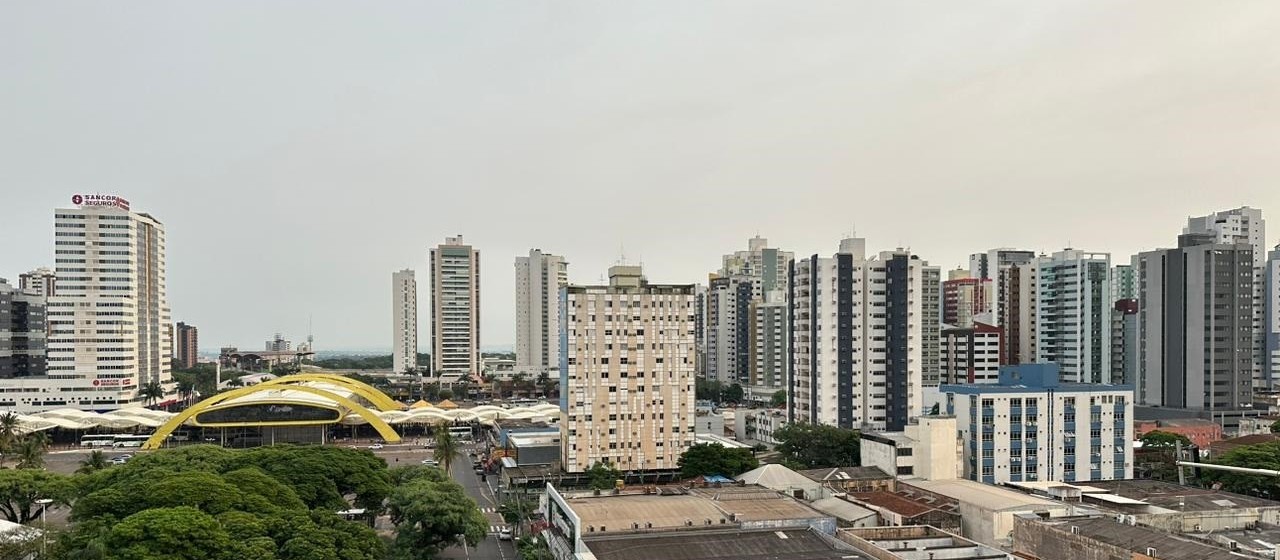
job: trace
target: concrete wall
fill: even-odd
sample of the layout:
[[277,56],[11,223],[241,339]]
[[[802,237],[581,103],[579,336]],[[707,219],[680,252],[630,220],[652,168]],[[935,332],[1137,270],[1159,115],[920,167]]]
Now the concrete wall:
[[862,438],[860,445],[861,466],[873,466],[890,475],[896,475],[897,471],[898,460],[894,446]]
[[1269,524],[1280,524],[1280,508],[1270,507],[1268,508],[1235,508],[1224,511],[1208,511],[1162,514],[1140,514],[1134,516],[1137,523],[1158,529],[1173,532],[1190,532],[1213,531],[1231,529],[1242,529],[1248,524],[1260,521]]
[[1118,547],[1096,541],[1085,536],[1055,530],[1034,520],[1020,518],[1015,521],[1013,551],[1018,554],[1038,560],[1054,560],[1065,558],[1076,560],[1135,560],[1146,557]]

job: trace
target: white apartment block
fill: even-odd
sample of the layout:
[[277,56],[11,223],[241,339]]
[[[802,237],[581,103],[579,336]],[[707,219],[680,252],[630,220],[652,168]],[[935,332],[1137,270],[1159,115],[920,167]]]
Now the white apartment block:
[[992,249],[986,252],[971,254],[969,260],[969,277],[979,279],[992,279],[991,296],[986,301],[987,305],[986,312],[991,314],[997,325],[1003,327],[1003,320],[1006,312],[1003,307],[1007,299],[1006,293],[1011,287],[1005,284],[1006,277],[1003,273],[1011,268],[1032,262],[1036,256],[1035,251],[1013,249],[1008,247]]
[[393,347],[393,372],[398,373],[417,371],[418,337],[418,316],[417,287],[415,273],[412,269],[405,269],[393,273],[391,291]]
[[560,362],[558,337],[560,332],[558,306],[560,290],[568,284],[567,263],[563,257],[545,253],[537,249],[531,249],[528,257],[515,257],[516,325],[516,371],[535,375],[546,372],[558,376]]
[[762,283],[758,277],[736,275],[727,277],[712,277],[709,282],[706,304],[707,377],[728,385],[736,383],[746,384],[750,375],[749,350],[751,344],[750,317],[749,305],[760,298]]
[[788,301],[791,307],[791,377],[789,391],[788,416],[791,421],[833,425],[838,427],[897,431],[903,429],[909,418],[921,415],[923,381],[939,376],[939,356],[940,270],[904,250],[882,252],[877,258],[866,259],[864,239],[852,238],[841,241],[839,252],[831,257],[812,256],[793,261]]
[[1035,481],[1079,482],[1133,478],[1133,392],[1130,386],[1095,384],[1059,384],[1056,364],[1027,364],[1004,367],[998,385],[944,385],[939,388],[946,397],[946,413],[955,416],[962,439],[965,478],[990,484]]
[[1111,317],[1114,301],[1110,295],[1110,255],[1106,253],[1090,253],[1070,248],[1037,260],[1036,325],[1036,363],[1058,363],[1063,380],[1078,383],[1100,383],[1111,380]]
[[432,350],[433,375],[453,378],[482,373],[480,343],[480,252],[464,242],[463,236],[447,237],[446,242],[430,250]]
[[564,469],[569,472],[582,472],[599,462],[607,462],[621,471],[675,469],[679,458],[695,441],[695,285],[650,284],[644,280],[639,266],[611,266],[608,286],[567,286],[562,306],[561,432]]
[[777,290],[765,294],[764,300],[751,303],[749,307],[749,322],[748,329],[751,335],[748,351],[749,377],[747,381],[749,389],[754,393],[768,393],[786,388],[786,373],[789,356],[788,349],[789,338],[787,313],[789,309],[785,300],[785,292]]
[[947,384],[988,383],[997,383],[999,375],[1001,348],[1001,332],[999,328],[982,322],[975,322],[971,327],[957,327],[943,324],[941,334],[941,374],[940,383]]
[[734,414],[734,421],[735,433],[738,440],[750,444],[761,443],[769,445],[775,445],[779,443],[774,437],[774,433],[787,425],[787,418],[784,410],[770,408],[756,409],[738,408]]
[[962,475],[962,453],[956,418],[952,416],[921,416],[906,426],[902,432],[868,432],[863,434],[861,440],[861,465],[878,467],[884,472],[901,478],[931,480],[954,480]]
[[165,256],[165,226],[148,214],[130,211],[127,200],[105,195],[76,195],[71,198],[76,207],[55,210],[55,231],[56,295],[48,298],[48,375],[44,378],[0,381],[0,407],[25,413],[64,407],[88,410],[107,410],[147,404],[138,396],[139,388],[155,381],[170,395],[175,389],[171,376],[172,326],[166,295]]
[[730,276],[739,275],[757,278],[761,281],[761,293],[785,288],[788,264],[794,257],[794,253],[768,247],[768,240],[757,235],[748,240],[748,249],[723,256],[720,276]]

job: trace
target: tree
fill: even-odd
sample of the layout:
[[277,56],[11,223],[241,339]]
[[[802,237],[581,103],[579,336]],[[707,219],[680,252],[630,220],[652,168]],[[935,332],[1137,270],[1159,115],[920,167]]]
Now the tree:
[[606,461],[601,461],[594,464],[584,472],[588,474],[589,488],[596,490],[603,490],[615,488],[617,480],[622,477],[622,473]]
[[498,506],[497,511],[505,521],[520,529],[527,520],[531,518],[538,505],[536,500],[526,499],[522,493],[513,493],[510,497]]
[[783,460],[804,469],[830,467],[855,466],[860,464],[860,434],[855,430],[805,423],[792,423],[774,432],[774,439],[779,442],[775,449],[781,453]]
[[681,469],[681,475],[686,478],[708,475],[719,475],[731,477],[759,467],[759,462],[750,449],[738,448],[730,449],[718,444],[694,444],[679,457],[678,465]]
[[464,540],[471,546],[478,544],[487,534],[488,522],[473,500],[466,495],[462,487],[451,480],[433,481],[426,477],[420,477],[396,488],[388,500],[390,517],[396,528],[396,535],[392,545],[393,558],[400,560],[426,560],[434,557],[440,550]]
[[19,461],[17,468],[22,469],[41,469],[44,465],[44,457],[49,445],[49,437],[43,432],[33,432],[23,437],[17,444],[15,448],[16,455]]
[[785,389],[780,389],[771,396],[770,405],[775,408],[786,406],[787,400],[787,393]]
[[555,560],[553,555],[544,541],[532,538],[522,537],[516,542],[516,547],[520,560]]
[[439,389],[437,393],[437,398],[442,400],[451,399],[455,396],[454,395],[451,389],[446,388],[444,389]]
[[707,400],[714,401],[718,400],[721,396],[722,389],[721,384],[718,380],[710,379],[704,379],[700,378],[695,380],[695,395],[698,400]]
[[13,412],[6,412],[0,416],[0,467],[2,467],[5,457],[12,451],[14,444],[19,438],[19,429],[20,421],[17,413]]
[[195,380],[188,378],[174,378],[177,379],[177,391],[182,400],[185,405],[189,404],[195,392]]
[[230,550],[231,538],[213,516],[192,507],[177,507],[146,510],[130,516],[111,528],[106,540],[110,559],[153,560],[199,560],[214,558],[231,560],[226,551]]
[[143,398],[147,407],[152,407],[161,399],[165,397],[165,393],[162,385],[157,381],[150,381],[139,388],[138,395]]
[[[1264,497],[1271,499],[1280,498],[1280,478],[1206,469],[1201,472],[1201,477],[1208,481],[1219,483],[1228,491]],[[1280,442],[1268,442],[1260,444],[1241,446],[1231,450],[1213,462],[1219,464],[1246,468],[1280,470]]]
[[1277,420],[1271,425],[1270,430],[1271,433],[1280,433],[1280,420]]
[[446,421],[442,421],[437,427],[435,431],[434,438],[435,447],[434,454],[445,473],[449,473],[454,456],[460,451],[460,444],[449,431],[450,424]]
[[76,491],[75,483],[71,477],[41,470],[27,469],[0,469],[0,514],[13,523],[26,524],[39,517],[40,507],[35,500],[44,499],[52,499],[56,505],[69,505],[73,499]]
[[104,453],[100,450],[94,450],[85,459],[81,461],[76,472],[78,474],[89,474],[107,468],[109,465]]
[[734,383],[724,388],[720,396],[720,402],[736,404],[742,402],[744,395],[744,389],[739,383]]
[[1175,448],[1177,443],[1181,443],[1184,449],[1188,448],[1193,444],[1187,436],[1159,430],[1155,430],[1147,433],[1139,438],[1143,448]]

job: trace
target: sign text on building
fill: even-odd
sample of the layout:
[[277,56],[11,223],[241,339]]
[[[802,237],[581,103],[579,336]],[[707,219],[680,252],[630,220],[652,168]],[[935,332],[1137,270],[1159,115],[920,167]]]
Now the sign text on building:
[[113,206],[126,210],[130,210],[130,204],[126,199],[113,195],[89,194],[76,194],[72,196],[72,203],[81,207],[102,206]]

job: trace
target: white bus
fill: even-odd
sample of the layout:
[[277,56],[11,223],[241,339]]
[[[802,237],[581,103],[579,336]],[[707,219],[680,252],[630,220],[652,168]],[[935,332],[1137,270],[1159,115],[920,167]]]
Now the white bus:
[[452,426],[448,428],[450,435],[457,439],[470,439],[472,435],[472,429],[468,426]]
[[111,447],[114,441],[114,436],[110,434],[90,434],[82,436],[80,443],[82,447]]
[[113,437],[112,447],[119,448],[135,448],[140,447],[152,436],[148,435],[117,435]]

